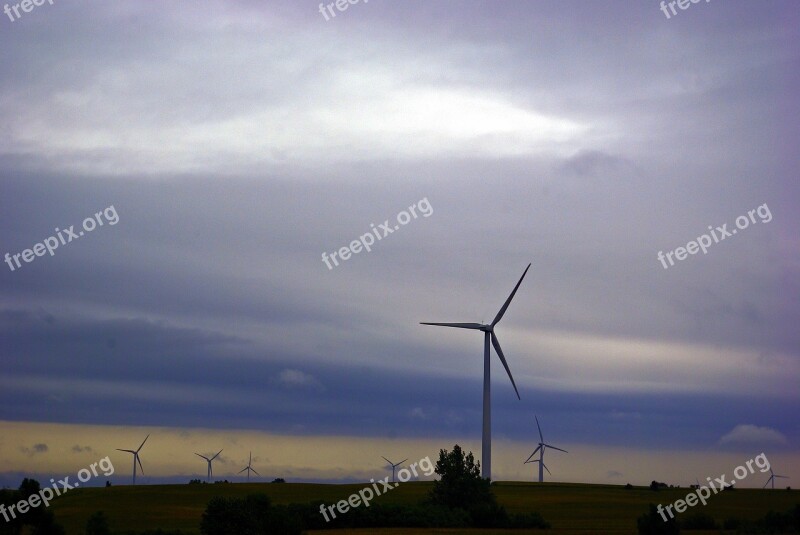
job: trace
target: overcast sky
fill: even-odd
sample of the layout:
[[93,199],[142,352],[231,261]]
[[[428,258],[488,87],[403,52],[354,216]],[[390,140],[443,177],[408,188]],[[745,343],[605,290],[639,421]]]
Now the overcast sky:
[[[541,420],[546,441],[571,453],[547,452],[553,480],[645,484],[657,477],[680,485],[720,475],[764,451],[778,472],[800,480],[800,208],[800,99],[800,4],[794,1],[701,1],[666,17],[655,0],[454,2],[368,0],[331,13],[312,1],[96,2],[58,0],[15,15],[0,14],[0,256],[0,485],[16,486],[24,475],[65,476],[109,454],[120,482],[128,481],[130,456],[113,448],[134,448],[151,432],[142,456],[148,482],[179,480],[205,473],[205,463],[192,455],[227,448],[214,475],[232,477],[254,452],[254,466],[266,477],[321,481],[362,480],[384,474],[382,456],[419,459],[459,443],[480,454],[483,339],[479,333],[418,325],[422,321],[491,322],[529,262],[533,264],[496,332],[520,392],[519,401],[499,361],[492,355],[494,479],[530,480],[535,469],[521,464],[538,443],[534,414]],[[730,235],[681,260],[675,250],[725,225]],[[370,232],[382,238],[344,260],[340,249]],[[52,236],[53,254],[23,254]],[[742,485],[762,486],[762,474]]]

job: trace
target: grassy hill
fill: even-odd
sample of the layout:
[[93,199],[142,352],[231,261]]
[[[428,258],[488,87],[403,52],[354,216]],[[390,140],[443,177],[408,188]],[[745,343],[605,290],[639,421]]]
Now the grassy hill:
[[[120,486],[105,488],[84,488],[72,490],[52,503],[51,508],[69,535],[82,534],[88,517],[96,511],[105,511],[114,532],[141,531],[149,529],[181,530],[187,534],[199,533],[200,518],[207,502],[214,496],[240,497],[257,492],[266,494],[277,504],[320,500],[333,504],[360,490],[365,484],[338,485],[289,483],[279,484],[261,483],[237,484]],[[575,535],[598,533],[609,535],[635,534],[636,518],[646,511],[649,503],[668,504],[686,496],[690,489],[668,489],[655,492],[643,487],[627,489],[621,486],[547,483],[500,482],[492,486],[499,501],[510,512],[538,511],[553,526],[552,530],[537,533],[561,533]],[[738,489],[711,496],[706,507],[697,505],[683,514],[691,514],[702,511],[721,522],[730,517],[753,519],[761,517],[771,510],[784,512],[800,502],[800,491],[745,489]],[[408,482],[376,499],[383,503],[414,503],[420,501],[433,485],[429,482]],[[415,530],[413,533],[458,533],[464,530],[440,530]],[[379,532],[386,534],[408,533],[413,530],[386,529]],[[474,530],[469,533],[486,535],[501,532],[496,530]]]

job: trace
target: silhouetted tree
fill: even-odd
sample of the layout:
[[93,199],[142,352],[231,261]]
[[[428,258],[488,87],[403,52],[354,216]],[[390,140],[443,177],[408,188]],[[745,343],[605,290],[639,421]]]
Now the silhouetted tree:
[[435,481],[430,497],[432,503],[452,508],[458,507],[468,510],[480,504],[486,504],[491,505],[497,503],[490,489],[490,481],[481,477],[480,472],[480,462],[476,462],[472,453],[465,454],[461,447],[457,443],[451,452],[444,449],[440,450],[439,459],[436,464],[435,471],[441,478]]
[[509,525],[509,518],[504,508],[499,505],[490,487],[490,480],[480,476],[480,463],[476,462],[472,453],[465,454],[460,446],[456,444],[451,452],[442,449],[434,471],[441,477],[434,482],[434,486],[430,494],[430,502],[434,505],[443,506],[449,508],[461,508],[468,512],[472,520],[472,525],[476,527],[504,527]]

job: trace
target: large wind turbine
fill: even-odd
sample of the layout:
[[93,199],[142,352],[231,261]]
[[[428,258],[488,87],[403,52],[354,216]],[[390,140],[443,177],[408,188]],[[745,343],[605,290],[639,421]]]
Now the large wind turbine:
[[[543,459],[544,452],[546,448],[550,448],[567,453],[567,451],[548,444],[544,443],[540,425],[539,427],[538,417],[535,417],[540,437],[540,441],[538,446],[525,462],[526,463],[530,462],[539,463],[539,483],[543,482],[543,468],[547,470],[550,475],[552,475],[545,465]],[[539,453],[539,459],[531,461],[531,460],[538,451]]]
[[436,323],[424,322],[420,324],[427,325],[440,326],[479,330],[484,332],[484,372],[483,395],[483,422],[481,468],[481,474],[483,478],[491,479],[491,408],[490,375],[490,340],[511,381],[517,396],[520,400],[519,393],[497,338],[493,329],[502,318],[519,287],[531,264],[529,263],[518,282],[491,324],[465,323]]
[[773,472],[772,468],[770,468],[770,472],[771,476],[770,477],[765,484],[763,488],[764,488],[771,483],[772,483],[772,487],[770,488],[774,489],[775,479],[776,478],[787,478],[788,480],[788,476],[778,475]]
[[149,433],[141,444],[138,449],[134,450],[124,449],[117,449],[117,451],[128,452],[133,454],[133,485],[137,484],[136,483],[136,467],[138,463],[140,469],[143,475],[143,468],[139,456],[139,452],[142,448],[144,444],[149,437]]
[[[256,473],[255,474],[260,476],[256,470],[252,468],[251,463],[252,465],[252,452],[250,452],[250,455],[248,465],[242,470],[238,473],[240,474],[243,472],[247,471],[247,482],[249,483],[250,472]],[[209,465],[209,470],[210,468],[210,463]]]
[[210,482],[210,480],[213,474],[212,473],[212,461],[224,450],[220,450],[219,452],[210,458],[200,454],[196,453],[194,454],[206,460],[208,464],[207,478],[207,482]]
[[397,463],[393,463],[387,459],[388,458],[382,456],[383,459],[391,466],[392,470],[392,481],[394,484],[395,480],[395,471],[396,467],[407,461],[409,459],[404,459],[404,460]]

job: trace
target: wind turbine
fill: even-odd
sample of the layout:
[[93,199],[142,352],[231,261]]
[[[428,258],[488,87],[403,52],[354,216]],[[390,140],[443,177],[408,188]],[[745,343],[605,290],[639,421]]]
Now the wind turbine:
[[140,469],[143,475],[143,468],[139,456],[139,452],[142,448],[144,444],[149,437],[149,433],[141,444],[138,449],[134,450],[124,449],[117,449],[117,451],[128,452],[133,454],[133,485],[137,484],[136,483],[136,467],[138,463]]
[[219,452],[210,458],[200,454],[196,453],[194,454],[206,460],[208,464],[207,481],[209,483],[212,476],[212,461],[224,450],[220,450]]
[[770,468],[770,472],[771,476],[770,477],[765,484],[763,488],[767,488],[765,487],[770,484],[770,481],[772,483],[772,487],[770,488],[774,489],[775,479],[776,478],[787,478],[788,480],[788,476],[778,475],[773,472],[772,468]]
[[[242,470],[238,473],[240,474],[243,472],[247,471],[247,482],[249,483],[250,472],[256,473],[255,474],[260,476],[256,470],[252,468],[251,464],[252,462],[252,452],[250,452],[250,455],[248,465]],[[210,469],[210,461],[209,463],[209,471]]]
[[521,400],[519,393],[497,338],[493,329],[502,318],[531,265],[530,262],[515,287],[491,324],[467,323],[440,323],[420,322],[424,325],[440,326],[479,330],[484,332],[484,371],[483,394],[483,420],[482,441],[481,474],[483,478],[491,479],[491,416],[490,359],[490,340],[511,381],[517,396]]
[[396,467],[407,461],[409,459],[404,459],[404,460],[397,463],[393,463],[386,458],[382,456],[383,459],[391,466],[392,470],[392,481],[394,484],[395,480],[395,471]]
[[[535,417],[540,437],[540,441],[538,446],[525,462],[524,464],[530,462],[534,463],[539,462],[539,483],[543,482],[543,468],[547,470],[550,475],[552,475],[551,473],[544,463],[543,458],[544,452],[546,448],[550,448],[567,453],[567,451],[548,444],[544,443],[540,426],[538,421],[538,417]],[[539,453],[539,459],[531,461],[531,460],[538,451]]]

